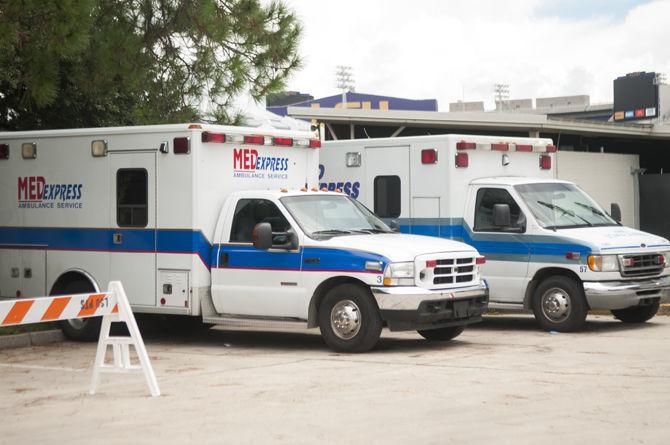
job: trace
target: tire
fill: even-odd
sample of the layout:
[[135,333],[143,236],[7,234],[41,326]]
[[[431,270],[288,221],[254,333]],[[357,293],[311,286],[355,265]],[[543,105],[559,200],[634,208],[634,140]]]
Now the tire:
[[532,304],[535,319],[542,328],[549,331],[570,332],[578,330],[584,325],[588,311],[588,307],[581,284],[577,281],[565,276],[551,276],[540,283],[534,292]]
[[[63,320],[58,322],[60,328],[68,339],[76,341],[96,341],[99,336],[101,325],[102,317],[67,320]],[[72,281],[66,284],[62,290],[52,295],[68,295],[82,293],[91,293],[96,291],[88,281],[81,280],[79,281]]]
[[625,323],[637,324],[646,322],[655,316],[658,311],[661,302],[657,300],[649,305],[639,306],[622,309],[614,310],[611,311],[614,317]]
[[361,286],[353,284],[341,284],[330,290],[320,303],[318,316],[320,329],[323,339],[330,348],[339,352],[365,352],[371,350],[378,343],[383,323],[377,306],[367,289]]
[[465,326],[455,326],[451,327],[447,327],[434,329],[422,330],[417,331],[421,336],[430,341],[448,341],[453,339],[457,337],[465,330]]

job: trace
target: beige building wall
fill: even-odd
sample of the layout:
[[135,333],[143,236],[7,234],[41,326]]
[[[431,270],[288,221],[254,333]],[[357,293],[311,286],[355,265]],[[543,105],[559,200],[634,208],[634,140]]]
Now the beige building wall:
[[638,205],[638,189],[636,176],[630,172],[639,169],[639,156],[618,154],[557,151],[557,178],[577,183],[584,190],[609,212],[611,203],[616,202],[621,208],[623,225],[639,228]]

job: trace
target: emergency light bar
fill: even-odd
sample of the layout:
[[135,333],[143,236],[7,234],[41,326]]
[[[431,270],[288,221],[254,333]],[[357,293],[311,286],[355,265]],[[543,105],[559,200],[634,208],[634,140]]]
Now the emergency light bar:
[[272,137],[260,135],[251,135],[227,134],[204,131],[201,135],[201,141],[204,143],[241,143],[253,145],[272,145],[282,147],[300,147],[316,149],[321,147],[321,141],[318,139],[296,139],[288,137]]
[[510,151],[513,147],[516,152],[535,152],[554,153],[557,151],[557,147],[553,145],[540,145],[518,144],[500,142],[498,143],[479,143],[463,141],[458,141],[455,147],[458,151],[479,149],[483,150],[502,151]]

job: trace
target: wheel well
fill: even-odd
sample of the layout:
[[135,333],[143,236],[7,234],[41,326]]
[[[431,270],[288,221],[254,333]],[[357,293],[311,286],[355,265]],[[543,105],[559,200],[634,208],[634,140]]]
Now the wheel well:
[[308,327],[313,328],[318,327],[318,309],[322,300],[329,291],[335,287],[341,284],[349,283],[363,286],[367,289],[369,289],[368,285],[362,281],[352,277],[342,276],[330,278],[321,283],[316,289],[310,301],[308,311]]
[[59,295],[64,293],[67,285],[73,282],[84,282],[89,284],[92,291],[96,292],[99,291],[97,284],[87,273],[79,270],[71,270],[60,275],[51,288],[50,295]]
[[526,292],[524,298],[524,309],[531,309],[532,297],[538,285],[545,279],[549,277],[558,275],[567,277],[581,283],[582,281],[580,277],[573,271],[568,269],[555,267],[549,267],[538,270],[526,288]]

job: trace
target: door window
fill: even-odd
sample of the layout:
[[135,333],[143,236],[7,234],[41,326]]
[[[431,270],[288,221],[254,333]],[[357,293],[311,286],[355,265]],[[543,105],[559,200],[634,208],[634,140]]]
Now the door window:
[[395,218],[401,215],[401,181],[399,176],[377,176],[374,180],[374,213],[381,218]]
[[[273,232],[286,232],[290,229],[290,225],[279,209],[272,201],[261,199],[240,199],[237,203],[235,210],[231,231],[230,241],[240,243],[252,243],[252,232],[255,225],[262,222],[266,222],[270,223]],[[273,235],[273,244],[282,244],[286,242],[284,235]]]
[[475,218],[474,231],[500,231],[505,229],[493,225],[493,208],[495,204],[508,204],[510,209],[510,217],[511,227],[518,228],[524,226],[525,218],[518,205],[507,190],[498,188],[483,188],[478,190],[476,199]]
[[146,169],[134,168],[136,169],[118,169],[116,177],[116,205],[117,225],[120,227],[146,227],[148,223],[148,174]]

